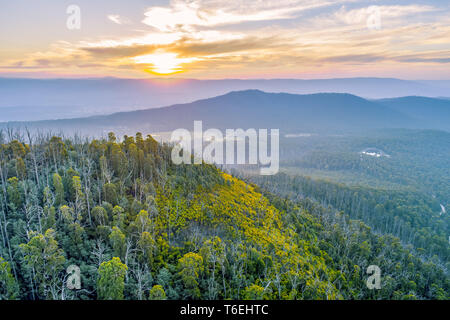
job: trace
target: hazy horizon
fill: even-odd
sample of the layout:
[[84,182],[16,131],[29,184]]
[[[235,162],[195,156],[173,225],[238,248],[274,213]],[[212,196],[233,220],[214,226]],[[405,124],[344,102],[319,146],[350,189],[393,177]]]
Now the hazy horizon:
[[172,81],[176,82],[183,81],[206,81],[235,80],[237,81],[244,80],[295,80],[304,81],[327,80],[339,80],[362,79],[386,79],[391,80],[414,81],[432,81],[443,82],[450,81],[450,77],[445,79],[437,79],[415,78],[410,79],[397,77],[385,77],[381,76],[377,77],[367,76],[362,75],[353,77],[321,77],[315,78],[313,77],[309,78],[279,77],[261,77],[247,78],[243,77],[239,78],[230,77],[218,78],[188,78],[190,77],[182,78],[160,77],[153,78],[141,77],[132,78],[134,77],[108,76],[88,76],[78,75],[80,76],[72,75],[63,76],[51,75],[38,77],[33,75],[27,76],[17,73],[5,76],[4,74],[0,73],[0,79],[17,79],[40,80],[72,80],[109,79],[132,80],[166,81]]

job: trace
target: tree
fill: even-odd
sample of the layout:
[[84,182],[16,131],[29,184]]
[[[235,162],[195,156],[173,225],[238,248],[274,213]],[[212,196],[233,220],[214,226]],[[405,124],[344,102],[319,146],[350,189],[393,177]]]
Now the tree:
[[81,217],[86,205],[85,203],[86,199],[84,194],[82,190],[81,180],[79,176],[73,176],[72,179],[72,187],[74,191],[74,198],[75,212],[77,219],[77,220],[81,220]]
[[128,269],[126,265],[121,262],[120,258],[114,257],[109,261],[103,262],[100,266],[98,270],[99,278],[97,284],[97,295],[98,299],[103,300],[123,300],[124,296],[124,288],[125,284],[124,279]]
[[138,249],[140,250],[141,256],[141,260],[142,260],[146,263],[151,266],[151,265],[153,261],[153,252],[155,244],[155,242],[149,232],[143,231],[138,241]]
[[15,210],[20,209],[23,203],[23,196],[21,191],[19,187],[19,181],[16,176],[8,179],[9,187],[8,185],[7,192],[10,204]]
[[246,300],[261,300],[263,297],[264,292],[264,288],[255,284],[252,285],[248,287],[246,287],[243,293],[243,298]]
[[[30,239],[28,243],[19,245],[24,254],[24,259],[29,276],[33,285],[37,291],[36,293],[42,298],[51,299],[57,299],[58,291],[63,281],[58,276],[63,269],[65,259],[63,250],[58,247],[58,243],[55,239],[55,232],[53,229],[49,229],[43,234],[32,232],[29,235]],[[33,292],[35,291],[33,287]]]
[[16,163],[16,172],[19,179],[23,180],[26,178],[27,172],[25,163],[23,159],[21,158],[17,158]]
[[55,190],[55,206],[59,207],[60,206],[64,204],[65,193],[64,188],[64,187],[61,176],[57,173],[54,173],[53,176],[53,186]]
[[204,262],[208,285],[208,299],[217,299],[218,287],[216,278],[216,274],[220,270],[222,274],[223,290],[224,290],[223,294],[226,296],[225,269],[225,247],[223,241],[218,237],[214,237],[213,239],[205,241],[202,248],[200,250],[200,254],[202,255]]
[[185,294],[187,298],[200,298],[200,293],[198,279],[200,270],[203,264],[203,258],[198,254],[191,252],[189,252],[179,259],[179,263],[180,275],[185,288]]
[[113,219],[113,225],[117,227],[122,230],[125,226],[125,222],[126,214],[124,213],[124,209],[119,206],[115,206],[113,209],[112,213]]
[[48,143],[48,145],[47,152],[48,156],[52,158],[56,169],[58,168],[58,166],[59,162],[66,158],[68,154],[66,147],[64,143],[60,137],[53,136]]
[[94,224],[94,226],[101,226],[106,225],[108,220],[108,216],[107,212],[103,207],[97,206],[93,208],[92,212],[92,216]]
[[106,201],[113,205],[116,205],[118,200],[117,193],[117,189],[115,184],[111,183],[106,183],[103,187],[104,198],[105,200]]
[[166,295],[164,290],[162,286],[160,285],[154,285],[152,289],[150,290],[149,295],[149,299],[152,300],[166,300]]
[[0,258],[0,300],[13,300],[19,298],[19,289],[18,284],[11,272],[11,269],[8,262],[1,257]]
[[131,225],[133,232],[135,232],[137,236],[140,236],[143,232],[147,232],[151,231],[152,223],[153,222],[149,219],[149,215],[147,211],[143,210],[141,210],[134,220]]
[[114,226],[110,235],[109,236],[112,248],[113,248],[115,256],[123,258],[124,256],[126,243],[125,242],[125,235],[118,227]]

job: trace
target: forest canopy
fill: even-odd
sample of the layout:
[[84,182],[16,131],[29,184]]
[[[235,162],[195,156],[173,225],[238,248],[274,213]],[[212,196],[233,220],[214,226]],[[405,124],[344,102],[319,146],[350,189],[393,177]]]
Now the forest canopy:
[[[245,182],[211,165],[174,165],[170,159],[171,146],[157,143],[150,135],[125,136],[120,140],[112,133],[103,139],[66,138],[48,135],[26,136],[0,134],[0,299],[291,299],[448,299],[450,282],[445,266],[418,258],[394,236],[375,233],[367,225],[343,212],[337,214],[309,199],[292,200],[269,192],[256,185]],[[378,265],[383,272],[381,290],[370,290],[366,284],[368,265]],[[81,284],[80,289],[68,289],[68,266],[77,266],[80,272]]]

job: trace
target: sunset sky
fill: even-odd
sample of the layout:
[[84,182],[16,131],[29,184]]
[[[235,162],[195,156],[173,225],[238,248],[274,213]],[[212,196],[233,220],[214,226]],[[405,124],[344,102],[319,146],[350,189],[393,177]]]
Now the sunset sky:
[[[309,0],[126,0],[77,0],[67,1],[41,0],[37,1],[15,0],[0,0],[0,77],[97,77],[110,76],[130,78],[144,78],[163,77],[211,79],[226,78],[299,78],[364,77],[393,77],[407,79],[450,79],[450,2],[441,0],[418,1],[354,0],[345,1]],[[80,7],[80,29],[68,29],[67,20],[72,16],[66,12],[70,4]]]

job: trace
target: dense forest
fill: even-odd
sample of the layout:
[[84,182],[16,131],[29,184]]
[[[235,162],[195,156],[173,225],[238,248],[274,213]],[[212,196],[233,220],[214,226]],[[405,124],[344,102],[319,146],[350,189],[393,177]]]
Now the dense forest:
[[307,198],[313,199],[325,206],[330,206],[346,213],[350,218],[360,220],[372,227],[376,231],[383,234],[391,234],[399,238],[403,243],[412,245],[416,253],[424,259],[433,259],[436,263],[440,263],[446,269],[450,269],[450,249],[447,238],[450,226],[450,219],[448,215],[439,213],[439,204],[436,200],[417,192],[407,191],[386,190],[381,188],[370,188],[358,186],[350,186],[323,180],[315,180],[307,177],[282,174],[270,177],[252,177],[251,181],[259,184],[267,190],[292,199]]
[[[442,131],[422,130],[388,129],[390,130],[377,130],[362,134],[324,135],[314,135],[309,137],[284,139],[282,146],[282,165],[290,169],[289,172],[315,177],[330,178],[335,181],[349,185],[356,185],[396,190],[400,189],[417,191],[437,199],[447,207],[450,196],[450,186],[448,182],[450,175],[450,169],[448,157],[450,153],[450,133]],[[360,152],[370,147],[376,149],[383,153],[383,156],[377,157],[366,155]]]
[[[442,260],[448,259],[448,247],[432,247],[429,252],[438,258],[423,258],[415,248],[406,246],[394,235],[380,233],[363,222],[372,209],[359,210],[375,203],[349,205],[348,198],[335,195],[347,205],[339,212],[309,197],[291,197],[287,194],[271,192],[267,186],[247,183],[210,165],[174,165],[170,159],[172,146],[158,143],[151,137],[138,134],[118,139],[112,132],[104,139],[65,138],[49,135],[28,135],[10,131],[0,134],[0,299],[307,299],[450,299],[450,279]],[[369,289],[366,284],[368,265],[378,265],[382,272],[381,289]],[[79,289],[71,289],[67,284],[74,266],[80,269],[81,285]],[[425,222],[421,215],[411,217],[410,228]],[[439,237],[445,230],[437,228],[430,237]]]

